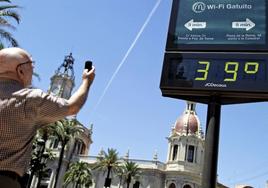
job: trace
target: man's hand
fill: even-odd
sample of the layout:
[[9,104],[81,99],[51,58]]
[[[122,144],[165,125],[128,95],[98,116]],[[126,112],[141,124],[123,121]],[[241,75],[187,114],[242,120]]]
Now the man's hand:
[[88,93],[90,85],[91,85],[95,77],[95,68],[93,65],[92,68],[89,72],[86,68],[83,72],[82,77],[82,82],[80,86],[76,92],[68,99],[69,107],[68,115],[72,115],[77,114],[84,104],[87,98]]
[[91,85],[95,77],[95,68],[93,65],[92,68],[89,72],[88,69],[84,69],[82,77],[82,81],[84,82],[85,81],[89,87]]

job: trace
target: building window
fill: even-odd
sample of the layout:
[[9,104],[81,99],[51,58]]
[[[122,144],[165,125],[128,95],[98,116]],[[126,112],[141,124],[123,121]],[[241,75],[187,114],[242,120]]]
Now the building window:
[[40,188],[48,188],[48,185],[40,185]]
[[80,154],[85,154],[86,147],[84,143],[82,143],[82,145],[81,149]]
[[52,138],[50,143],[49,148],[56,149],[57,149],[59,144],[59,140],[56,138]]
[[193,188],[188,184],[187,184],[182,187],[184,188]]
[[188,148],[187,161],[189,162],[193,162],[194,160],[194,151],[195,147],[191,145],[189,145]]
[[139,188],[140,184],[140,183],[141,182],[137,181],[133,184],[133,188]]
[[81,142],[79,141],[77,141],[75,146],[76,148],[76,150],[75,154],[80,154],[81,150],[80,152],[81,148]]
[[169,188],[176,188],[176,185],[173,183],[172,182],[169,186]]
[[52,174],[52,170],[50,169],[48,169],[44,172],[42,180],[49,181],[51,177]]
[[174,145],[173,149],[173,153],[172,158],[173,161],[176,160],[178,151],[178,145]]
[[51,169],[47,169],[44,173],[41,181],[41,186],[40,184],[39,188],[48,188],[49,182],[52,174],[52,170]]

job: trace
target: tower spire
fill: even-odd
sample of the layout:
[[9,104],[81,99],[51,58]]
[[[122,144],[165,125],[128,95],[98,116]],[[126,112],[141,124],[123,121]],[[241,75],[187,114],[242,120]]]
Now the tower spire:
[[65,56],[63,63],[60,65],[56,72],[56,74],[63,74],[67,75],[72,78],[74,78],[74,72],[73,65],[75,60],[72,55],[72,53],[68,54],[70,55]]
[[48,92],[58,96],[64,98],[68,99],[71,95],[72,89],[73,89],[75,84],[74,82],[75,78],[74,75],[74,71],[73,67],[75,59],[73,57],[71,52],[69,55],[65,56],[63,63],[61,64],[55,72],[55,74],[51,77],[51,81],[50,88]]

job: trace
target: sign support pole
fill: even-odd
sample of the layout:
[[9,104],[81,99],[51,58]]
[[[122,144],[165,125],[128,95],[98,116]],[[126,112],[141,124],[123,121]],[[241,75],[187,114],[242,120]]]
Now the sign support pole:
[[219,98],[215,96],[213,96],[208,104],[207,117],[206,135],[205,144],[205,148],[204,163],[202,177],[202,188],[216,188],[217,178],[217,170],[218,156],[219,140],[220,126],[220,122],[221,106],[219,102]]

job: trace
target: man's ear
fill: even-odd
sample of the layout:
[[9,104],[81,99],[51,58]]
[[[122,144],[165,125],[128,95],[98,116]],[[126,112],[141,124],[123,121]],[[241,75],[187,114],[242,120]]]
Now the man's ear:
[[21,80],[24,75],[24,73],[21,67],[18,67],[17,69],[17,73],[19,78],[20,78]]

